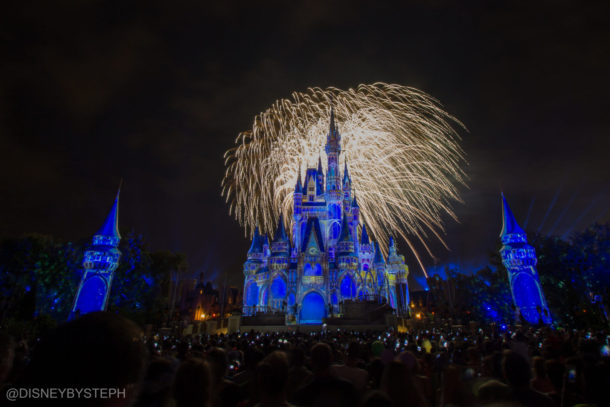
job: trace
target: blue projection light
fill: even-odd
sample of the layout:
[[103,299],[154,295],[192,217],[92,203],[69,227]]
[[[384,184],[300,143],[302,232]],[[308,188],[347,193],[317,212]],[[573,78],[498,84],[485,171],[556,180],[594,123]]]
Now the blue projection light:
[[527,243],[526,234],[518,224],[502,193],[503,217],[503,225],[500,237],[503,244],[500,252],[504,266],[507,270],[514,304],[523,319],[531,324],[545,323],[550,324],[552,320],[540,283],[536,268],[537,260],[534,248]]
[[102,227],[93,237],[92,246],[85,253],[83,263],[84,271],[77,292],[69,319],[92,312],[106,310],[108,299],[110,293],[114,272],[118,266],[121,253],[118,248],[121,237],[118,228],[119,188],[113,206]]

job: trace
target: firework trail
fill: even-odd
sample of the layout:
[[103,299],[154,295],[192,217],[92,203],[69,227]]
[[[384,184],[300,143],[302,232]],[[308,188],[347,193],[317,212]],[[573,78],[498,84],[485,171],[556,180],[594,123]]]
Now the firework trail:
[[290,99],[277,100],[270,108],[256,116],[251,130],[240,133],[236,140],[236,146],[225,153],[226,172],[222,184],[222,194],[230,205],[230,211],[251,236],[256,225],[268,234],[273,232],[281,212],[287,221],[292,219],[292,196],[299,168],[314,167],[320,157],[326,162],[324,148],[328,131],[330,106],[334,107],[336,121],[342,137],[339,168],[343,168],[346,159],[360,209],[361,220],[387,253],[389,235],[403,237],[425,271],[415,243],[422,246],[433,257],[427,242],[433,236],[443,243],[444,227],[442,218],[447,215],[457,221],[450,204],[459,199],[458,187],[466,182],[462,166],[465,162],[459,136],[453,126],[464,128],[457,119],[444,111],[435,99],[416,89],[399,85],[376,83],[371,85],[363,84],[354,89],[310,88],[304,93],[295,92]]

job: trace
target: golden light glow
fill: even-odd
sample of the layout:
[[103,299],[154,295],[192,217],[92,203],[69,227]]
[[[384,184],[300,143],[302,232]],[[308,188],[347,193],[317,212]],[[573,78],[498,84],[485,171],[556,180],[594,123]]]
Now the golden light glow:
[[273,233],[281,213],[285,220],[292,220],[293,194],[299,168],[315,167],[319,157],[326,163],[325,145],[328,132],[330,107],[334,107],[336,120],[341,136],[340,169],[346,160],[361,213],[361,222],[366,222],[368,233],[378,240],[386,255],[389,236],[403,237],[424,270],[415,242],[434,258],[426,241],[432,236],[443,242],[444,228],[442,217],[456,218],[450,204],[459,199],[457,188],[465,182],[463,151],[459,144],[459,136],[453,126],[464,127],[457,119],[443,110],[438,101],[416,89],[394,84],[376,83],[371,85],[363,84],[354,89],[310,88],[305,92],[295,92],[290,99],[277,100],[270,108],[256,116],[251,129],[238,135],[235,147],[225,153],[226,172],[222,184],[222,194],[230,205],[230,211],[251,237],[256,226],[264,233]]

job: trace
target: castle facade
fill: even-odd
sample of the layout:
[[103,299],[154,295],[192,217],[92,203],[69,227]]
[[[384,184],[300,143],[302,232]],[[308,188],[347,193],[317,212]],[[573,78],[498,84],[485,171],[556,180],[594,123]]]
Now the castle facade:
[[285,313],[287,323],[302,324],[320,324],[327,317],[341,317],[342,305],[345,301],[376,301],[382,304],[388,304],[398,313],[408,312],[409,297],[407,282],[408,270],[404,257],[398,253],[394,240],[390,238],[387,260],[383,255],[378,243],[369,238],[365,224],[361,226],[360,212],[346,162],[342,175],[339,166],[341,150],[341,137],[331,109],[330,125],[325,148],[328,162],[325,175],[320,158],[317,168],[308,168],[302,181],[300,169],[293,196],[293,220],[285,225],[284,219],[280,217],[276,231],[271,241],[256,229],[243,270],[245,275],[243,301],[243,315],[273,312]]

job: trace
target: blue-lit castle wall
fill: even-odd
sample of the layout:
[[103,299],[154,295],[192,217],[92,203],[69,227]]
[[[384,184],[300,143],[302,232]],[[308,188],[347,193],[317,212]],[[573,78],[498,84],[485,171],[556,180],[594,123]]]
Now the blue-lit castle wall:
[[548,306],[542,291],[536,267],[537,261],[535,250],[532,246],[528,244],[525,232],[517,223],[503,195],[502,194],[503,214],[503,227],[500,237],[503,245],[500,250],[503,264],[507,270],[514,304],[520,314],[528,323],[535,324],[542,322],[549,325],[552,321]]
[[341,137],[331,112],[330,127],[325,148],[328,160],[325,176],[320,159],[317,168],[307,168],[303,183],[300,169],[293,196],[293,218],[289,225],[290,237],[286,231],[284,219],[280,218],[277,229],[271,241],[256,230],[244,267],[244,315],[253,315],[258,312],[286,311],[288,321],[296,323],[321,323],[324,317],[341,315],[341,302],[347,300],[374,300],[388,304],[399,312],[407,313],[409,301],[407,282],[408,270],[403,256],[398,254],[394,241],[390,239],[389,256],[385,259],[377,242],[371,241],[363,224],[360,238],[358,234],[360,219],[359,208],[352,186],[352,181],[346,164],[341,178],[339,164]]
[[92,245],[85,253],[83,263],[84,271],[76,295],[70,318],[96,311],[102,311],[106,309],[115,270],[118,266],[121,253],[118,248],[121,237],[118,228],[118,216],[119,194],[117,195],[112,208],[103,226],[93,237]]

